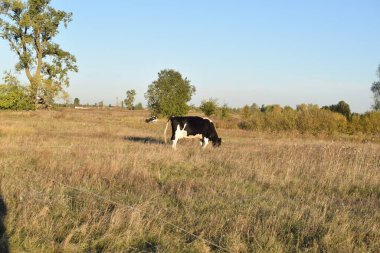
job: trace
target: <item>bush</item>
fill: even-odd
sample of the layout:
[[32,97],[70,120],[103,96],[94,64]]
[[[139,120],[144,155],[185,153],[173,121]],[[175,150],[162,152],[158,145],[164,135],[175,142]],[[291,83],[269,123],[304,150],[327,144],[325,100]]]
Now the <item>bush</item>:
[[204,100],[201,102],[200,109],[203,113],[207,116],[215,115],[217,113],[218,107],[217,100],[215,99],[210,98],[208,101]]
[[5,110],[34,110],[35,108],[33,101],[28,94],[27,90],[23,87],[18,85],[0,85],[0,109]]
[[338,104],[334,105],[327,106],[323,106],[322,109],[324,109],[339,113],[345,116],[347,120],[351,120],[351,112],[350,107],[347,103],[343,101],[339,101]]
[[310,133],[315,135],[320,133],[331,134],[338,132],[347,132],[347,120],[343,115],[327,110],[322,110],[316,105],[306,105],[304,104],[297,107],[297,111],[288,106],[282,109],[279,105],[267,106],[262,111],[254,111],[248,114],[248,111],[243,109],[243,120],[239,125],[240,128],[248,130],[253,130],[275,132],[296,130],[301,133]]
[[359,132],[366,134],[379,134],[380,132],[380,111],[374,111],[370,112],[366,112],[365,114],[360,115],[355,113],[352,117],[352,122],[350,126],[350,133],[354,133]]

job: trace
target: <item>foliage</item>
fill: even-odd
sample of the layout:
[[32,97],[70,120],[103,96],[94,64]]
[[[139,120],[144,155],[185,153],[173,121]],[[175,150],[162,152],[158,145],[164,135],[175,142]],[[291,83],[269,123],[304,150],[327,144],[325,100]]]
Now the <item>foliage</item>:
[[126,93],[127,96],[125,100],[124,99],[124,103],[127,109],[129,110],[133,110],[134,108],[134,106],[133,106],[136,94],[136,92],[133,88],[132,90],[128,90]]
[[[373,107],[374,110],[380,110],[380,80],[372,83],[371,90],[373,94],[373,98],[374,102],[372,107]],[[380,79],[380,65],[379,66],[377,69],[377,75],[379,78]]]
[[373,92],[374,96],[374,100],[373,109],[376,110],[380,110],[380,81],[376,82],[375,81],[372,85],[371,90]]
[[288,106],[282,108],[278,105],[263,106],[261,111],[256,110],[246,115],[246,119],[241,122],[239,126],[243,129],[274,132],[285,131],[296,131],[302,133],[321,134],[319,133],[331,134],[338,132],[346,132],[347,124],[346,118],[337,113],[326,110],[322,110],[316,105],[309,105],[304,104],[297,106],[297,110],[295,110]]
[[24,71],[29,81],[30,96],[37,102],[37,96],[41,97],[47,102],[52,104],[53,100],[62,91],[64,86],[69,86],[68,72],[72,71],[77,72],[78,70],[75,57],[68,52],[63,50],[57,43],[53,42],[53,38],[58,35],[61,23],[66,27],[72,19],[72,13],[57,10],[50,6],[51,0],[29,0],[25,2],[20,0],[4,0],[0,2],[0,37],[9,42],[10,49],[17,54],[19,61],[15,67],[17,71]]
[[230,109],[226,103],[220,108],[220,115],[221,119],[225,119],[229,118],[230,114]]
[[144,108],[141,102],[140,102],[138,103],[134,106],[135,111],[136,110],[143,110]]
[[210,98],[208,101],[204,100],[201,103],[200,107],[199,107],[202,112],[207,116],[215,115],[217,112],[219,107],[216,99]]
[[255,103],[254,103],[250,106],[250,110],[253,112],[256,111],[260,111],[260,110],[259,106]]
[[182,75],[178,72],[174,70],[169,69],[165,69],[158,73],[158,79],[154,81],[149,85],[148,90],[145,94],[146,99],[148,104],[148,108],[151,109],[153,114],[163,116],[169,117],[175,115],[185,115],[189,111],[189,107],[187,104],[191,99],[192,95],[195,94],[196,88],[192,85],[190,85],[190,81],[186,78],[182,78]]
[[[373,109],[376,110],[380,110],[380,80],[379,81],[374,81],[371,87],[371,91],[373,92],[374,100]],[[377,74],[379,78],[380,79],[380,65],[378,67]]]
[[374,111],[370,112],[367,112],[361,115],[355,113],[352,117],[352,122],[349,127],[350,131],[350,133],[356,133],[361,132],[359,133],[378,135],[380,132],[380,111]]
[[350,106],[344,101],[339,101],[338,104],[334,105],[327,106],[323,106],[322,109],[326,109],[331,111],[339,113],[345,116],[347,120],[351,120],[351,113]]
[[[340,112],[336,112],[325,108],[319,108],[318,105],[306,104],[300,104],[295,110],[288,106],[282,108],[278,105],[264,106],[263,112],[257,110],[249,111],[247,106],[242,108],[242,119],[239,125],[240,129],[272,132],[295,131],[302,134],[309,133],[314,135],[323,134],[332,135],[336,133],[351,134],[349,135],[361,133],[368,135],[377,136],[380,132],[380,111],[365,112],[364,114],[350,113],[350,120],[347,120],[347,116]],[[339,108],[346,108],[344,105]],[[337,107],[343,103],[338,103]]]
[[28,95],[28,91],[25,87],[17,85],[12,85],[7,84],[3,85],[0,85],[0,109],[13,110],[32,110],[35,108],[33,102]]
[[6,84],[11,85],[20,86],[21,84],[20,82],[15,75],[13,75],[11,71],[6,71],[5,70],[3,79]]
[[250,111],[250,107],[247,105],[246,105],[242,108],[241,112],[242,118],[243,120],[247,120],[250,116],[251,112]]
[[74,100],[74,106],[79,106],[80,105],[80,101],[79,98],[76,97]]
[[21,86],[20,81],[10,72],[5,71],[3,79],[6,84],[0,86],[0,109],[15,110],[31,110],[35,109],[34,103],[30,98],[28,91],[25,87]]

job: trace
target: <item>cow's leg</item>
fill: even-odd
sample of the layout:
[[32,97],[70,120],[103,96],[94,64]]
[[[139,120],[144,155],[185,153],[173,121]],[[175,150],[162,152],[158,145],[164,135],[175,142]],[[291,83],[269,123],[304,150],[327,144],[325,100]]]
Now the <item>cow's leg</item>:
[[176,139],[175,138],[172,142],[172,147],[175,151],[176,149],[176,145],[178,140]]
[[183,137],[182,135],[184,134],[182,132],[179,125],[177,125],[177,128],[172,137],[173,144],[172,146],[175,151],[176,149],[176,145],[179,139]]
[[204,137],[203,139],[203,143],[204,143],[202,148],[205,149],[208,144],[209,141],[208,138]]

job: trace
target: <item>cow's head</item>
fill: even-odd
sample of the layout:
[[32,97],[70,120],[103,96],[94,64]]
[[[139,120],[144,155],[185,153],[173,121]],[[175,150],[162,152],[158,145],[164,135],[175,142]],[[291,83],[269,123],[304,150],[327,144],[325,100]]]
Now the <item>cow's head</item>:
[[214,142],[213,140],[213,145],[214,147],[218,147],[221,146],[222,140],[221,138],[217,138]]

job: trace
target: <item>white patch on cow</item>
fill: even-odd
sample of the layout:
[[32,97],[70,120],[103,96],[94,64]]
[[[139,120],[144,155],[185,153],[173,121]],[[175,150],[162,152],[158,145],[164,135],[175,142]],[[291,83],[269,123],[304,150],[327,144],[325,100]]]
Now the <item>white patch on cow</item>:
[[214,122],[210,119],[206,117],[204,118],[202,118],[207,120],[211,123],[212,123]]
[[177,128],[175,132],[175,139],[173,141],[173,146],[172,144],[173,149],[176,149],[176,145],[179,139],[181,139],[187,137],[187,132],[188,131],[184,130],[186,126],[186,122],[182,130],[180,129],[180,125],[177,125]]
[[209,140],[209,139],[205,137],[204,140],[204,144],[202,148],[205,149],[208,144]]

